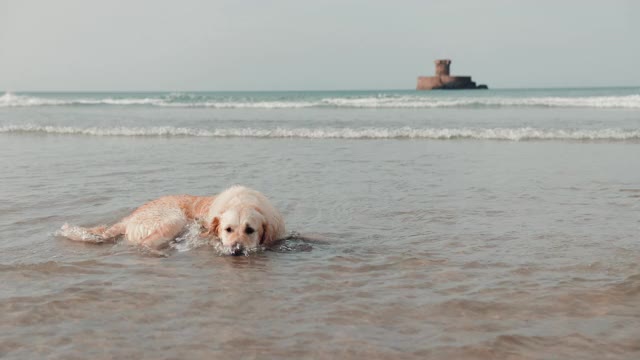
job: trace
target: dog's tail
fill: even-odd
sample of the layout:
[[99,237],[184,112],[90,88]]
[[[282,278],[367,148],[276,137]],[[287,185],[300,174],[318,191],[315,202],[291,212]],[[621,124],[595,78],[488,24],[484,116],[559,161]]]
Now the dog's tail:
[[125,221],[122,221],[112,226],[108,227],[104,225],[91,228],[86,228],[78,226],[73,226],[66,223],[56,233],[56,235],[65,237],[71,240],[94,243],[100,243],[114,241],[119,236],[125,234],[126,226]]

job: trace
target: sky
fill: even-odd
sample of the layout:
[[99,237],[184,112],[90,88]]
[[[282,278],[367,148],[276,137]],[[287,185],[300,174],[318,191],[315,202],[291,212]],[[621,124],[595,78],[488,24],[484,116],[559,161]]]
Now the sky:
[[0,0],[0,91],[189,91],[413,89],[418,75],[433,75],[435,58],[450,58],[452,75],[471,75],[476,82],[487,84],[493,88],[640,86],[640,1],[630,0],[568,0],[538,1],[474,0],[361,1],[355,0],[222,0],[218,1],[112,0]]

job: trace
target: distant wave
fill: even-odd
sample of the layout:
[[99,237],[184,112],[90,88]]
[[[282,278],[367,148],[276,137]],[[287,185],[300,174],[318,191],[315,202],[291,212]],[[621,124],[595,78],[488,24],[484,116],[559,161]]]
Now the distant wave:
[[324,99],[323,104],[331,105],[336,107],[357,108],[435,108],[498,107],[573,107],[596,108],[640,108],[640,95],[628,95],[624,96],[602,96],[580,97],[491,97],[430,98],[415,96],[408,96],[393,98],[376,97],[354,99],[342,98]]
[[197,101],[203,97],[173,96],[139,98],[115,98],[111,97],[101,98],[83,98],[73,99],[45,98],[22,95],[17,95],[10,93],[6,93],[0,97],[0,107],[25,107],[48,106],[80,106],[103,105],[126,106],[136,105],[141,106],[145,105],[150,106],[164,107],[205,108],[255,108],[259,109],[296,108],[314,107],[319,104],[314,102],[296,101],[254,101],[250,100],[238,101]]
[[90,127],[83,128],[78,127],[27,125],[8,125],[0,127],[0,133],[28,133],[61,134],[91,136],[126,136],[157,137],[161,136],[174,137],[201,137],[224,138],[240,137],[255,138],[289,138],[312,139],[431,139],[444,140],[467,139],[520,141],[527,140],[561,140],[596,141],[635,141],[640,140],[640,130],[618,129],[607,129],[593,130],[579,129],[575,130],[561,129],[539,129],[527,127],[521,128],[411,128],[407,127],[397,128],[279,128],[273,129],[239,128],[205,129],[173,127]]
[[332,97],[320,99],[301,98],[295,99],[284,99],[276,101],[269,101],[244,98],[214,99],[205,95],[179,94],[159,95],[155,97],[140,97],[118,98],[111,97],[97,98],[57,98],[39,97],[6,93],[0,97],[0,107],[71,106],[92,106],[100,105],[123,106],[142,106],[229,109],[273,109],[318,108],[450,108],[485,107],[561,107],[584,108],[617,108],[640,109],[640,95],[564,97],[435,97],[416,95],[405,95],[349,97]]

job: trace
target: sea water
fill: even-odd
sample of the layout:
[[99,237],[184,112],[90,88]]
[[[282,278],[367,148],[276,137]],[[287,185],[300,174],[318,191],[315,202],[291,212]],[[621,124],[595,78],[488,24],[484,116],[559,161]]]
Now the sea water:
[[[81,93],[5,93],[0,95],[0,338],[0,357],[7,358],[301,358],[463,358],[467,359],[518,358],[639,358],[640,350],[640,88],[419,91]],[[184,235],[168,249],[168,258],[157,258],[123,242],[95,245],[75,243],[56,235],[63,223],[88,226],[115,222],[146,201],[168,194],[212,195],[236,183],[259,189],[280,209],[293,236],[274,249],[241,257],[220,256],[211,246]]]

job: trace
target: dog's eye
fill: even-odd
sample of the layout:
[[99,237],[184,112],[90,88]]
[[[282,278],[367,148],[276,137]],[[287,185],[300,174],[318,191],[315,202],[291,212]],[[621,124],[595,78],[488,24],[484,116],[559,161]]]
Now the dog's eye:
[[247,226],[245,230],[246,234],[252,234],[255,230],[252,228],[248,226]]
[[230,227],[228,227],[224,230],[227,231],[229,233],[230,233],[234,230]]

